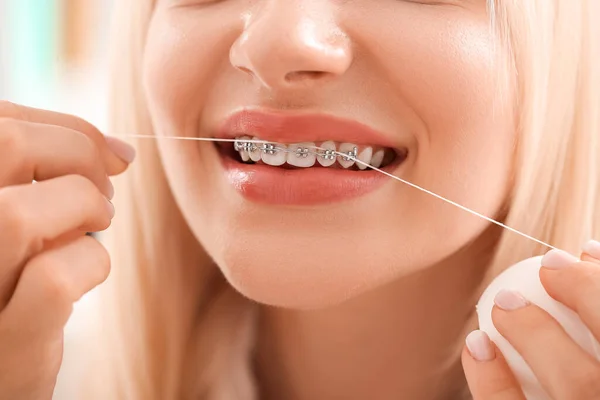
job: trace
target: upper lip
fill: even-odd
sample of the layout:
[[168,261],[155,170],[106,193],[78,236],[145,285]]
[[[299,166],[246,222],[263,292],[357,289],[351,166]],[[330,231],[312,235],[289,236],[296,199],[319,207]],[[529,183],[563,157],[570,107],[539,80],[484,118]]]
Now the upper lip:
[[387,135],[356,121],[325,114],[291,113],[273,111],[245,109],[232,114],[224,120],[216,134],[216,138],[234,138],[245,135],[257,137],[261,140],[279,143],[294,143],[324,141],[329,140],[340,142],[349,142],[355,144],[369,144],[384,147],[398,147],[396,143]]

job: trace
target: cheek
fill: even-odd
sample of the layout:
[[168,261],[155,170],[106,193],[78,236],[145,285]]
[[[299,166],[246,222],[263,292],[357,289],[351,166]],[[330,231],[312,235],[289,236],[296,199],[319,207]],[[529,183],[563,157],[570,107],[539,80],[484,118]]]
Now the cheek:
[[[229,50],[241,27],[237,12],[225,12],[218,18],[204,12],[187,8],[164,9],[159,6],[154,15],[149,28],[143,60],[143,82],[146,102],[151,116],[155,134],[163,136],[209,136],[201,122],[215,102],[217,81],[224,79],[223,71],[229,69]],[[199,236],[200,227],[208,225],[218,228],[220,223],[210,220],[211,214],[203,211],[214,209],[214,204],[223,204],[224,197],[221,193],[227,191],[219,175],[212,173],[218,161],[210,143],[202,143],[187,141],[159,141],[159,150],[165,172],[178,204],[189,223]]]
[[400,22],[391,20],[392,13],[381,13],[383,29],[373,30],[364,29],[356,33],[363,43],[373,42],[377,38],[379,44],[374,55],[382,76],[397,94],[398,107],[406,110],[405,116],[412,122],[410,128],[418,143],[414,160],[415,164],[407,177],[410,181],[470,208],[486,214],[495,214],[506,193],[512,160],[515,137],[515,127],[512,111],[512,100],[508,94],[508,82],[501,82],[497,50],[487,17],[474,18],[473,13],[464,10],[443,16],[420,8],[407,10]]
[[230,21],[208,17],[206,13],[190,10],[165,10],[157,9],[150,26],[144,55],[143,74],[144,87],[151,112],[156,126],[180,133],[186,132],[190,129],[197,129],[203,108],[210,102],[211,92],[215,81],[229,65],[228,57],[231,44],[239,33],[237,31],[241,23],[234,15],[224,14]]

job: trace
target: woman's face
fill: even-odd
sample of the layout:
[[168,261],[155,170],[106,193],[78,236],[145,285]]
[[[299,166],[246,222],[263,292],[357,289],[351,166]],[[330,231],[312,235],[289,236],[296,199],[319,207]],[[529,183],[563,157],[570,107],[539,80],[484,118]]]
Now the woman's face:
[[[326,149],[333,143],[337,151],[354,151],[364,161],[488,216],[496,216],[506,199],[514,142],[514,125],[509,102],[499,102],[498,65],[485,0],[438,1],[394,0],[158,0],[147,40],[143,71],[147,98],[157,135],[236,138],[245,136],[288,145],[309,142]],[[234,287],[257,302],[289,307],[318,307],[333,304],[440,262],[482,234],[487,223],[418,190],[373,171],[350,167],[341,156],[332,160],[325,152],[294,153],[299,146],[289,146],[289,152],[257,149],[250,154],[235,152],[233,143],[160,140],[160,151],[175,198],[194,233]],[[242,156],[251,156],[257,163],[242,163]]]

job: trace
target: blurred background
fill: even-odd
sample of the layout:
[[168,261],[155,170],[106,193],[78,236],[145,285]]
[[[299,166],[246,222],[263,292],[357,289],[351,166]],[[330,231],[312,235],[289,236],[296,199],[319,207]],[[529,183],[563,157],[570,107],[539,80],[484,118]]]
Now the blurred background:
[[108,61],[108,52],[111,11],[114,0],[0,0],[0,99],[8,100],[30,106],[75,114],[93,123],[102,130],[106,129]]

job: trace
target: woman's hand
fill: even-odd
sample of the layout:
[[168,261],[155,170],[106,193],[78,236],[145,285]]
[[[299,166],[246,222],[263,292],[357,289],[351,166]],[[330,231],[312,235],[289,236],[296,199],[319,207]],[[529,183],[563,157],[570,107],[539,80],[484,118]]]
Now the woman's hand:
[[114,192],[108,177],[123,172],[134,157],[133,149],[113,139],[107,140],[96,128],[82,120],[72,116],[0,102],[0,399],[51,399],[62,357],[63,329],[72,310],[72,304],[84,294],[106,279],[110,263],[108,254],[98,242],[84,233],[105,230],[115,214],[110,199]]
[[[509,342],[528,364],[549,396],[557,400],[585,400],[600,399],[600,363],[577,345],[551,316],[540,308],[529,303],[517,293],[501,292],[496,298],[492,316],[496,329]],[[595,337],[600,340],[600,242],[590,242],[585,247],[580,261],[565,253],[551,250],[543,259],[539,278],[549,295],[576,312]],[[475,331],[468,338],[462,357],[463,365],[470,388],[475,400],[513,400],[525,398],[517,382],[499,351],[483,332]]]

